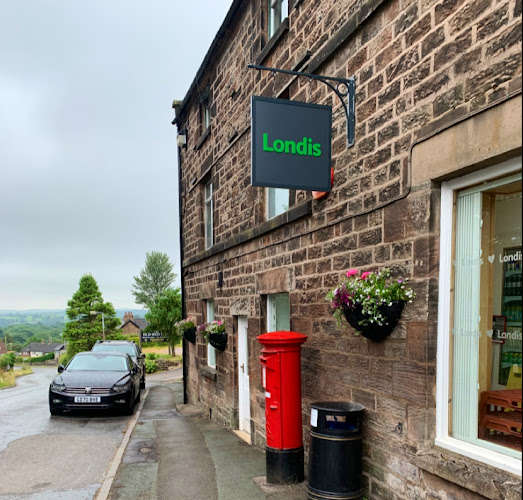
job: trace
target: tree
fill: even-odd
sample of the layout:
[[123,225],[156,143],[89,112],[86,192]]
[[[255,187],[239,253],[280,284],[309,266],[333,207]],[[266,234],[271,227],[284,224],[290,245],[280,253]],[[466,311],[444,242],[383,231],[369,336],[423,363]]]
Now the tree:
[[146,254],[145,268],[141,270],[139,276],[134,276],[134,281],[132,293],[135,297],[135,303],[144,305],[146,308],[151,309],[153,305],[164,291],[168,289],[175,279],[176,275],[173,271],[173,266],[167,254],[154,251]]
[[64,330],[64,338],[67,342],[67,354],[69,359],[78,352],[90,350],[97,340],[102,340],[102,312],[104,316],[105,337],[109,339],[116,335],[115,329],[120,323],[112,304],[104,301],[95,279],[90,274],[86,274],[80,279],[79,288],[68,302],[68,307],[66,311],[67,317],[71,320],[66,323]]
[[157,302],[153,304],[149,312],[145,316],[148,323],[146,329],[149,333],[157,331],[162,333],[164,337],[168,337],[170,346],[174,349],[175,344],[181,340],[181,336],[178,333],[175,324],[182,319],[182,304],[180,291],[178,287],[175,289],[167,289],[158,297]]

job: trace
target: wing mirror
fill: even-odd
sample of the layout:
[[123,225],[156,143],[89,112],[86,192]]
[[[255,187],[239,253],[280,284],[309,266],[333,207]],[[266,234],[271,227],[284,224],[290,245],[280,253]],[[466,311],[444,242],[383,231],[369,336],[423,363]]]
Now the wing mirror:
[[61,364],[60,364],[57,369],[58,373],[62,373],[65,369],[65,367]]

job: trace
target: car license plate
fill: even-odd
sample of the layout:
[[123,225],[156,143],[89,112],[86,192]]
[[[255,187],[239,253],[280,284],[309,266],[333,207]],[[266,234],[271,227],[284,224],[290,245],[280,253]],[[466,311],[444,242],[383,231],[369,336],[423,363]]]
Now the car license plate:
[[74,401],[76,403],[100,403],[101,401],[101,397],[93,396],[75,396]]

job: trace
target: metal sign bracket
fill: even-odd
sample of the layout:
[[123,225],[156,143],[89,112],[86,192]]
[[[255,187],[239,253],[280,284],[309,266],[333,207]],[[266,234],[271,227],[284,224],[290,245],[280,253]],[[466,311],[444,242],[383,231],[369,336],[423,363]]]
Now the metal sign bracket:
[[289,70],[280,69],[257,65],[249,64],[248,68],[264,71],[270,71],[274,73],[281,73],[317,80],[327,85],[339,98],[345,111],[347,128],[347,148],[354,146],[355,140],[355,80],[354,76],[347,79],[337,78]]

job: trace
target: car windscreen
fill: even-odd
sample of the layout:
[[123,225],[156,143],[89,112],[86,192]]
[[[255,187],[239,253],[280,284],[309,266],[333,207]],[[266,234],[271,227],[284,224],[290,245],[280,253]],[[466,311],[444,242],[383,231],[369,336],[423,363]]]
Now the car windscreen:
[[95,352],[120,352],[128,354],[131,356],[136,357],[136,351],[133,345],[127,345],[123,344],[119,345],[101,344],[93,346],[92,351]]
[[128,371],[127,359],[124,357],[107,355],[109,356],[94,355],[90,356],[75,356],[71,361],[67,367],[67,371]]

